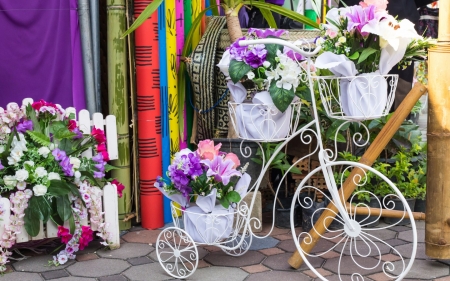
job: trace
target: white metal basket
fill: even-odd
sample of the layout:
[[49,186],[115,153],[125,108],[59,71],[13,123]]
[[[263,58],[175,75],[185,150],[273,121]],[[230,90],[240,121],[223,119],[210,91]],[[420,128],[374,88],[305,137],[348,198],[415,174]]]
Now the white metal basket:
[[231,121],[240,139],[264,142],[274,142],[286,140],[288,138],[297,130],[300,114],[301,102],[297,101],[290,104],[290,105],[285,112],[280,112],[274,104],[237,103],[230,102],[228,103]]
[[394,101],[396,88],[398,81],[398,75],[389,75],[364,74],[357,76],[346,77],[324,76],[313,77],[317,82],[322,102],[326,112],[329,117],[337,119],[353,121],[361,121],[375,119],[388,115]]

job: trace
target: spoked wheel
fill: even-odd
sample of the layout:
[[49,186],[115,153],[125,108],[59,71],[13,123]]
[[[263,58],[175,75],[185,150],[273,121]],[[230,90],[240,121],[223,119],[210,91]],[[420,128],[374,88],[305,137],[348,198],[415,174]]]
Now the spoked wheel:
[[[368,280],[365,276],[382,271],[385,278],[399,280],[403,279],[411,268],[415,258],[417,246],[417,232],[411,210],[402,194],[398,189],[387,177],[370,167],[358,163],[339,161],[325,165],[329,167],[338,166],[339,175],[334,177],[337,187],[342,187],[353,169],[360,169],[359,175],[351,179],[357,186],[356,190],[345,204],[333,201],[330,194],[312,185],[307,184],[312,176],[321,171],[320,167],[312,171],[300,184],[296,191],[292,206],[298,202],[304,210],[309,210],[310,217],[302,219],[310,221],[303,225],[311,225],[310,231],[292,229],[293,237],[298,250],[303,260],[313,272],[323,280],[327,280],[314,268],[325,261],[323,256],[333,254],[337,257],[326,261],[322,267],[327,270],[338,273],[341,280]],[[373,184],[376,182],[378,188],[390,189],[390,193],[377,201],[378,205],[371,208],[382,209],[382,212],[392,211],[394,207],[393,202],[395,198],[404,203],[403,208],[396,213],[402,218],[409,214],[413,239],[411,246],[406,248],[395,244],[390,246],[389,240],[394,241],[395,232],[388,229],[395,227],[399,223],[374,225],[368,218],[380,218],[382,214],[378,214],[376,209],[369,208],[368,204],[357,200],[358,194],[360,198],[374,196],[373,192],[363,189],[365,185]],[[306,189],[317,194],[314,198],[304,196]],[[343,189],[341,188],[337,191],[340,196],[344,197]],[[395,259],[384,259],[388,254],[395,256]],[[308,245],[320,240],[312,249]],[[322,216],[323,220],[317,221]],[[318,203],[317,197],[321,197]]]
[[173,277],[178,278],[186,278],[194,273],[198,265],[198,253],[196,245],[190,235],[183,230],[174,227],[170,227],[163,230],[159,235],[156,242],[156,251],[159,262],[166,272]]
[[[232,240],[226,243],[222,246],[221,244],[220,249],[221,247],[222,251],[231,256],[241,256],[245,254],[250,248],[252,241],[252,234],[248,234],[248,231],[247,234],[239,234]],[[239,246],[237,244],[241,243]]]

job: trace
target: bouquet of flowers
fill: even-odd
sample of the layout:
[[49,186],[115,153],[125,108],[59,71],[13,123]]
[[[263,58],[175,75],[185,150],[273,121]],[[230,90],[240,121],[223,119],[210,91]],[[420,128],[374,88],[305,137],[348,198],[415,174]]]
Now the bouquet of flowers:
[[246,93],[233,91],[232,87],[237,87],[244,88],[239,81],[249,80],[253,82],[259,91],[266,90],[270,95],[271,102],[276,106],[279,111],[285,112],[296,96],[300,92],[308,89],[307,70],[306,72],[307,64],[304,57],[289,48],[274,44],[261,44],[246,46],[240,46],[239,42],[243,40],[268,38],[278,38],[282,35],[287,33],[287,31],[270,29],[262,30],[250,28],[248,32],[248,37],[244,37],[240,38],[235,42],[225,51],[221,60],[218,65],[223,74],[230,80],[228,84],[230,91],[236,102],[242,102],[247,97]]
[[[238,203],[246,193],[248,185],[244,188],[237,184],[237,179],[243,179],[249,183],[249,176],[245,172],[247,164],[239,172],[237,169],[240,164],[239,158],[233,153],[227,153],[220,151],[221,143],[215,145],[213,140],[204,140],[199,142],[197,151],[192,151],[186,148],[176,153],[171,165],[168,167],[167,176],[171,181],[168,182],[160,176],[154,184],[165,196],[178,203],[183,207],[188,207],[192,196],[197,195],[201,197],[209,196],[213,191],[216,195],[213,202],[217,199],[225,209],[228,209],[232,203]],[[242,188],[236,190],[236,186]]]
[[321,54],[315,59],[315,65],[320,71],[320,75],[328,78],[319,78],[319,87],[324,105],[330,105],[334,99],[339,100],[337,110],[331,108],[327,110],[332,117],[345,119],[345,116],[355,120],[364,120],[377,118],[388,114],[393,102],[398,79],[398,75],[387,75],[396,64],[405,69],[415,59],[427,59],[427,49],[432,45],[432,41],[417,34],[413,23],[406,19],[398,20],[386,11],[387,0],[365,0],[359,4],[342,8],[334,8],[328,11],[326,16],[327,24],[321,24],[321,36],[316,39],[316,45],[321,46]]
[[[51,263],[56,265],[63,264],[69,259],[74,259],[77,251],[84,248],[93,238],[93,231],[98,231],[97,235],[104,239],[106,246],[110,235],[102,217],[101,188],[108,184],[115,185],[120,196],[124,186],[117,181],[106,180],[104,173],[114,168],[106,163],[109,159],[104,132],[100,129],[94,128],[91,133],[83,134],[74,118],[74,108],[64,109],[59,105],[41,100],[36,102],[22,105],[11,103],[4,109],[0,107],[0,194],[4,197],[9,197],[11,204],[11,215],[9,224],[5,225],[3,234],[0,238],[0,271],[4,270],[7,258],[11,253],[7,250],[14,245],[18,233],[24,228],[30,236],[37,236],[40,230],[40,221],[46,222],[51,220],[58,225],[58,235],[67,246],[58,254]],[[90,226],[81,226],[81,220],[86,218],[90,213]],[[81,154],[90,148],[95,157],[87,158]],[[69,222],[69,230],[63,226],[65,222]],[[5,211],[1,205],[0,210]]]

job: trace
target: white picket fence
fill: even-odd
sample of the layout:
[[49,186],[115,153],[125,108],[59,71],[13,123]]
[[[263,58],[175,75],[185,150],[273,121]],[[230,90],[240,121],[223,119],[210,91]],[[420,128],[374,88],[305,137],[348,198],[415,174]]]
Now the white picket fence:
[[[97,128],[105,131],[107,143],[107,150],[111,161],[112,160],[118,159],[118,145],[117,132],[116,117],[112,115],[108,115],[104,120],[102,113],[94,113],[91,120],[89,111],[85,110],[81,110],[78,115],[78,124],[82,132],[87,134],[91,132],[94,125]],[[118,216],[118,197],[117,190],[111,185],[106,185],[102,191],[102,209],[104,212],[104,221],[109,224],[108,230],[111,234],[110,247],[115,249],[120,247],[119,227]],[[58,228],[56,224],[50,220],[44,225],[41,220],[41,228],[39,234],[35,237],[30,237],[23,226],[21,232],[17,237],[16,243],[27,242],[31,240],[37,240],[57,237]],[[9,223],[11,213],[10,206],[10,202],[8,198],[0,198],[0,203],[3,207],[4,211],[0,216],[0,236],[3,234],[5,225]],[[93,154],[91,150],[83,152],[83,156],[90,158]],[[81,221],[81,225],[90,225],[89,215],[88,218]],[[33,99],[24,99],[23,104],[33,103]]]

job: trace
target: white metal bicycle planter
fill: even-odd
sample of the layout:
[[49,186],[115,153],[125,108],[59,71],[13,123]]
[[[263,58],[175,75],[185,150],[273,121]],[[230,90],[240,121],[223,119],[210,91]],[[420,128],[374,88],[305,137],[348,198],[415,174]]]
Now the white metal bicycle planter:
[[[299,162],[317,153],[319,157],[320,166],[309,173],[297,187],[291,207],[291,229],[297,249],[307,266],[322,280],[328,280],[316,270],[311,260],[322,256],[331,251],[339,252],[337,268],[332,270],[337,272],[340,280],[365,280],[364,276],[378,268],[389,278],[399,280],[403,279],[412,267],[417,249],[417,232],[412,213],[404,197],[395,185],[382,174],[370,167],[356,162],[337,161],[337,151],[332,151],[323,147],[320,131],[320,123],[313,91],[314,82],[321,77],[313,77],[310,72],[311,58],[319,52],[319,47],[308,53],[289,42],[278,39],[261,39],[257,40],[240,41],[241,46],[257,44],[279,44],[290,48],[307,58],[305,81],[309,83],[311,91],[311,110],[315,119],[294,132],[288,134],[270,159],[263,159],[263,166],[260,176],[248,191],[257,191],[265,173],[276,156],[288,143],[297,136],[304,145],[310,145],[315,137],[317,146],[291,166],[290,170]],[[258,229],[262,222],[250,216],[256,197],[255,193],[248,207],[242,200],[231,213],[218,215],[206,214],[198,217],[206,227],[187,231],[184,218],[190,211],[172,205],[172,211],[175,227],[167,228],[160,233],[156,246],[158,259],[166,272],[175,278],[186,278],[193,274],[198,264],[198,256],[197,245],[213,245],[220,248],[229,255],[238,256],[245,254],[250,247],[253,238],[264,238],[270,236],[276,222],[272,221],[272,228],[266,235],[260,236],[252,232],[250,225],[254,224]],[[399,198],[405,206],[403,212],[404,216],[409,215],[413,232],[412,247],[408,253],[401,253],[377,236],[377,231],[392,228],[395,224],[379,227],[364,228],[366,220],[358,221],[354,219],[356,215],[351,206],[354,201],[354,195],[347,204],[342,203],[340,197],[344,198],[342,186],[345,180],[344,170],[360,169],[361,173],[350,180],[359,186],[367,185],[367,171],[372,173],[391,188],[392,192],[378,201],[380,208],[393,209],[391,198]],[[324,193],[315,186],[308,185],[308,180],[319,171],[324,177],[330,194],[323,194],[335,206],[331,208],[325,207],[317,210],[316,212],[328,211],[332,214],[328,219],[337,221],[343,228],[339,230],[329,229],[323,221],[327,233],[323,235],[314,228],[309,233],[300,231],[294,227],[294,210],[297,203],[306,209],[313,207],[312,200],[301,200],[300,193],[308,187]],[[348,122],[365,120],[387,115],[392,104],[393,96],[389,95],[381,113],[371,116],[348,116],[339,108],[337,118]],[[327,240],[328,249],[321,248],[320,252],[309,253],[301,248],[300,243],[312,243],[311,235],[315,230],[323,240]],[[222,236],[220,231],[214,229],[215,221],[226,219],[232,215],[234,219],[229,235]],[[400,260],[396,262],[383,261],[381,257],[386,252],[399,256]],[[324,83],[320,88],[323,104],[330,100],[325,89]],[[241,142],[241,154],[245,157],[249,157],[251,152],[249,147],[244,147]],[[253,138],[258,140],[257,144],[261,147],[260,142],[272,141],[270,138]],[[357,269],[353,272],[348,271],[349,263],[353,263]],[[340,175],[335,178],[333,168],[340,167]],[[397,76],[389,78],[395,82],[388,91],[392,94],[392,87],[396,86]],[[230,115],[235,114],[236,105],[230,104]],[[356,145],[362,145],[356,139],[360,140],[361,136],[352,139]],[[277,190],[277,195],[286,174],[281,180]],[[358,207],[369,207],[364,204],[358,203]],[[336,103],[341,106],[339,96]],[[275,219],[275,205],[272,212]],[[327,110],[328,114],[333,117],[332,112]],[[216,233],[209,237],[207,233]],[[267,111],[260,111],[264,115]],[[408,258],[406,261],[402,255]]]

